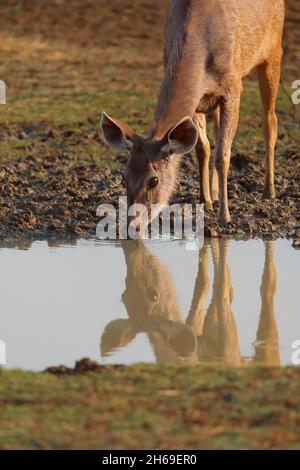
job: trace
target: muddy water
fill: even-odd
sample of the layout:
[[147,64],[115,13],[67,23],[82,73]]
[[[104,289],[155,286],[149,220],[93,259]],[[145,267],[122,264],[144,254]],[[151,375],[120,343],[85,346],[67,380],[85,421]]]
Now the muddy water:
[[291,364],[293,351],[291,343],[300,338],[300,253],[291,248],[290,243],[282,241],[264,243],[260,241],[239,242],[214,240],[206,242],[199,251],[179,241],[168,242],[160,241],[137,245],[131,241],[121,244],[104,244],[97,241],[79,241],[73,245],[36,242],[28,250],[0,249],[0,340],[6,344],[6,367],[42,370],[49,366],[61,364],[73,367],[75,360],[88,357],[102,363],[170,362],[189,363],[221,362],[235,366],[256,364],[260,363],[275,366]]

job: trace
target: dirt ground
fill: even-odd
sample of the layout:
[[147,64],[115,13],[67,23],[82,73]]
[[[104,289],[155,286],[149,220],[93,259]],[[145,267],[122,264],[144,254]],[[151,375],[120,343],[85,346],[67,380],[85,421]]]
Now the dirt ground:
[[[124,119],[138,131],[144,132],[151,122],[162,73],[162,42],[163,20],[169,0],[86,0],[58,0],[51,2],[44,0],[2,0],[0,10],[0,78],[7,83],[7,105],[0,107],[0,240],[5,244],[15,244],[17,240],[67,236],[93,236],[97,223],[96,208],[101,203],[116,203],[120,194],[124,194],[122,175],[127,156],[115,155],[104,146],[99,131],[99,113],[104,109],[111,114]],[[296,247],[300,247],[300,138],[299,109],[295,111],[281,88],[278,103],[278,114],[280,121],[279,139],[276,154],[276,175],[277,201],[265,202],[261,198],[264,172],[263,143],[260,112],[261,106],[256,82],[250,76],[245,85],[238,136],[234,145],[229,184],[229,191],[232,225],[223,231],[217,223],[217,209],[206,214],[206,236],[229,236],[237,238],[290,238]],[[298,0],[287,0],[287,18],[284,45],[285,54],[282,74],[288,89],[294,80],[299,79],[300,47],[300,5]],[[181,177],[173,202],[197,202],[199,197],[197,166],[194,155],[183,158]]]

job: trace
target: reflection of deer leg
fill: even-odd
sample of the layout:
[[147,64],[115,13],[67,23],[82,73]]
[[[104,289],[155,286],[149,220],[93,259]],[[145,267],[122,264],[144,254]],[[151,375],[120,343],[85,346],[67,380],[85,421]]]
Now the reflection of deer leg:
[[276,291],[276,270],[274,262],[273,243],[272,241],[266,243],[265,250],[265,263],[261,286],[261,309],[260,320],[257,334],[257,338],[255,350],[255,362],[263,363],[268,366],[276,366],[280,365],[280,359],[278,347],[278,333],[275,316],[274,307],[274,299]]
[[193,297],[192,302],[187,319],[186,321],[187,325],[191,326],[198,336],[202,334],[205,315],[205,304],[209,289],[208,256],[209,258],[209,242],[205,242],[204,246],[199,252],[199,258],[198,271],[194,289]]
[[212,336],[212,338],[216,338],[217,318],[217,311],[215,298],[218,287],[219,261],[219,243],[217,239],[212,239],[212,254],[214,270],[214,276],[213,287],[212,300],[208,309],[207,316],[205,320],[205,336]]
[[215,294],[217,307],[220,351],[220,356],[224,358],[225,362],[229,363],[232,365],[239,365],[241,362],[241,358],[239,350],[237,329],[234,317],[231,309],[231,305],[233,294],[228,263],[228,251],[230,243],[229,239],[224,241],[220,241],[220,257],[219,264],[218,281],[216,284],[217,291]]
[[219,243],[217,239],[212,239],[211,242],[212,254],[214,269],[214,273],[213,290],[212,299],[208,309],[207,314],[204,319],[203,331],[203,335],[199,338],[198,343],[198,357],[199,361],[214,361],[218,353],[219,342],[218,321],[216,299],[216,294],[217,290],[219,266]]

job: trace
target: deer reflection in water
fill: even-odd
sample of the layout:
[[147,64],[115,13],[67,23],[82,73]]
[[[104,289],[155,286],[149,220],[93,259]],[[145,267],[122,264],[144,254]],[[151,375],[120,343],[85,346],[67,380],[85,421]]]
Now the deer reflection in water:
[[[127,267],[126,286],[122,299],[128,314],[128,319],[114,320],[107,325],[101,339],[100,349],[102,357],[108,356],[113,352],[127,345],[141,332],[147,333],[158,362],[172,363],[177,362],[195,363],[220,362],[233,366],[241,366],[248,363],[240,354],[237,327],[231,306],[233,298],[233,291],[228,264],[228,253],[230,240],[207,240],[199,253],[198,270],[190,309],[185,323],[182,322],[176,296],[176,292],[170,275],[165,266],[147,249],[142,241],[125,241],[122,246]],[[255,345],[255,354],[250,362],[273,366],[280,365],[277,325],[274,310],[274,300],[276,289],[276,271],[274,262],[273,241],[265,244],[265,260],[261,286],[261,310]],[[206,312],[206,302],[209,291],[209,257],[211,252],[213,262],[214,274],[211,302]]]

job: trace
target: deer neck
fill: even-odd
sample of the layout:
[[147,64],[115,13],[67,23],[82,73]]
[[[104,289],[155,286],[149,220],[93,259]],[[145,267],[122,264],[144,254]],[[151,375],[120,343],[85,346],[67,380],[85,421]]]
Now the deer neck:
[[193,117],[198,106],[201,97],[205,92],[202,85],[205,71],[202,58],[206,56],[199,39],[197,19],[193,13],[193,2],[189,2],[190,7],[186,9],[185,15],[175,36],[168,40],[168,34],[166,34],[166,41],[169,41],[172,45],[166,44],[165,73],[161,87],[157,105],[153,124],[150,132],[151,136],[156,140],[163,138],[170,129],[180,121],[183,117],[188,116]]
[[177,124],[183,117],[188,116],[193,117],[199,104],[200,98],[199,90],[201,85],[201,72],[197,66],[194,58],[190,57],[184,59],[177,68],[175,72],[168,70],[164,79],[159,98],[151,134],[157,140],[162,139],[171,128]]

